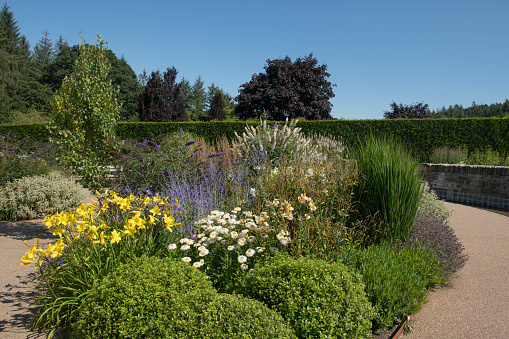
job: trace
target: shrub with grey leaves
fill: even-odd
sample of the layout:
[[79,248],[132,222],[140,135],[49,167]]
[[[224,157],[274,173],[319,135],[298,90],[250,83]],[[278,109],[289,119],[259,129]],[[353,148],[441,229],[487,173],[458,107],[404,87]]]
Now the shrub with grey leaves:
[[83,187],[78,183],[74,182],[57,172],[52,172],[47,175],[41,175],[21,178],[5,184],[0,190],[0,220],[10,220],[14,221],[18,220],[39,218],[62,211],[78,207],[83,202],[84,198]]

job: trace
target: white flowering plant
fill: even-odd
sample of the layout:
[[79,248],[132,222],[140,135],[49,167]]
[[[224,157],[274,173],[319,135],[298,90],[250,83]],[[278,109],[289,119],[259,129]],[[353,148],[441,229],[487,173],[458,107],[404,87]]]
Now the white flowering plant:
[[282,224],[278,223],[278,216],[270,213],[264,212],[257,215],[249,211],[245,211],[239,206],[227,213],[220,211],[212,211],[207,217],[196,222],[197,231],[193,237],[180,239],[179,243],[173,243],[168,246],[171,256],[180,257],[182,261],[206,272],[211,278],[216,288],[222,292],[230,292],[234,289],[236,281],[239,275],[252,271],[255,263],[279,251],[284,250],[291,242],[288,230]]

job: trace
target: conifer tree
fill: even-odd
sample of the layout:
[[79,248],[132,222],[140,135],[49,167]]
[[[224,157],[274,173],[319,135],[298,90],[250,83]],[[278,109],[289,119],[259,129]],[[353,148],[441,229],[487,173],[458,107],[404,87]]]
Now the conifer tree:
[[212,100],[209,111],[209,120],[215,120],[222,121],[226,119],[226,115],[224,109],[224,104],[222,96],[220,92],[216,92]]

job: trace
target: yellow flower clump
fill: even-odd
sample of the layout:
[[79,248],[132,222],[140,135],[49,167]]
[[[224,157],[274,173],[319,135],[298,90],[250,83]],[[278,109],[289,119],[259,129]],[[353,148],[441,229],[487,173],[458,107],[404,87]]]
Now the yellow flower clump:
[[[40,240],[31,247],[27,244],[30,249],[21,259],[21,265],[34,264],[41,265],[40,259],[46,257],[54,258],[62,255],[66,246],[74,240],[84,236],[90,239],[93,244],[107,245],[107,242],[114,244],[121,242],[123,238],[128,237],[134,238],[139,231],[161,223],[170,233],[173,227],[182,224],[176,222],[169,209],[171,205],[168,201],[168,197],[152,196],[136,197],[132,195],[125,198],[120,197],[117,192],[107,191],[102,196],[102,203],[95,202],[83,204],[74,211],[56,213],[44,219],[44,225],[53,231],[53,235],[59,235],[59,240],[50,245],[44,250],[38,247]],[[104,220],[106,216],[114,220],[116,215],[122,217],[122,222],[115,229],[107,224]],[[177,199],[175,206],[180,207]]]

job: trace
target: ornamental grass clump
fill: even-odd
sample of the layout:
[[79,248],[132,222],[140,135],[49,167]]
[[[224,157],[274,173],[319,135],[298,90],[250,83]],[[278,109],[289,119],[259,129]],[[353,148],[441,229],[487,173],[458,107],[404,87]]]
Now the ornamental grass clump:
[[343,264],[305,258],[294,258],[287,255],[280,254],[261,265],[256,266],[254,272],[245,275],[240,282],[239,293],[248,297],[262,302],[271,309],[280,313],[283,317],[294,330],[298,338],[367,338],[371,336],[371,321],[375,315],[372,307],[366,296],[361,276],[351,271]]
[[298,120],[294,120],[288,123],[288,118],[284,125],[276,124],[269,126],[266,120],[260,120],[260,123],[255,127],[250,126],[245,128],[245,132],[240,136],[235,132],[236,139],[233,148],[241,157],[246,158],[252,153],[263,152],[272,165],[277,165],[279,159],[284,158],[300,159],[302,161],[320,156],[316,149],[316,145],[312,144],[311,139],[307,138],[300,132],[301,128],[296,127]]
[[404,241],[412,229],[422,193],[421,185],[422,179],[418,162],[414,160],[405,148],[399,143],[393,140],[369,136],[364,143],[353,150],[351,157],[356,163],[364,184],[359,186],[357,193],[360,211],[359,220],[368,217],[378,218],[382,225],[382,231],[373,228],[369,241],[376,243],[385,240],[393,241],[398,240]]
[[30,219],[41,218],[47,215],[78,207],[84,201],[83,187],[78,183],[72,181],[68,178],[57,172],[52,172],[47,175],[40,175],[25,177],[7,183],[0,187],[0,220],[8,220],[15,221],[25,219]]
[[96,282],[104,277],[121,264],[144,255],[162,257],[168,256],[167,246],[176,236],[177,231],[173,232],[179,226],[170,210],[178,212],[178,207],[166,197],[154,196],[137,197],[131,196],[123,198],[114,192],[108,191],[100,196],[100,201],[89,204],[84,204],[74,210],[58,213],[45,218],[44,223],[58,238],[56,242],[49,244],[46,249],[39,248],[39,241],[31,247],[21,260],[21,265],[35,264],[39,272],[37,279],[39,292],[38,311],[30,325],[34,328],[55,332],[59,327],[67,327],[77,319],[76,311],[83,299]]

